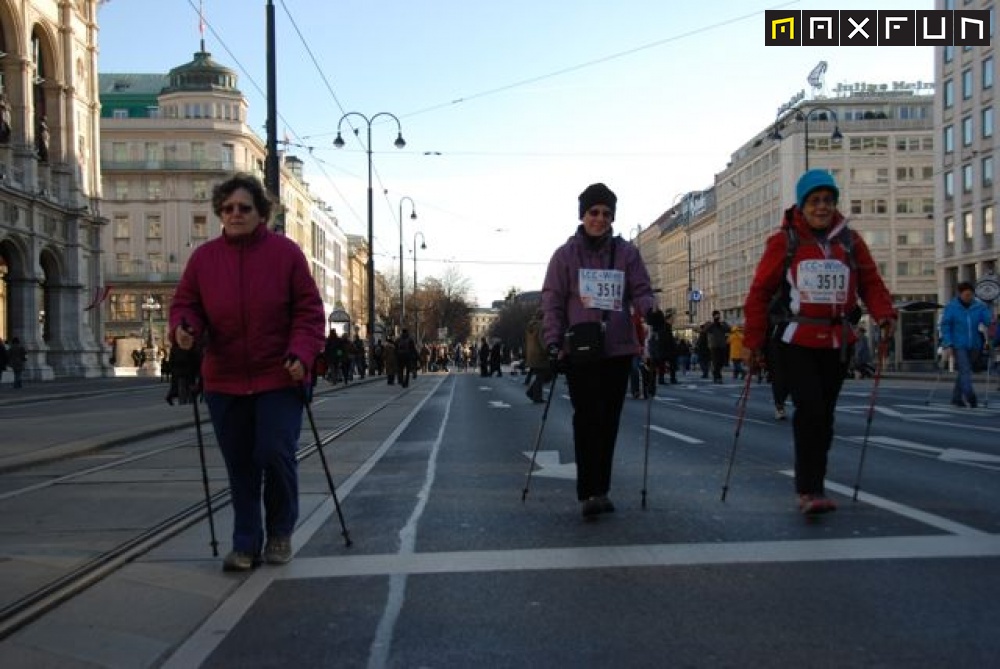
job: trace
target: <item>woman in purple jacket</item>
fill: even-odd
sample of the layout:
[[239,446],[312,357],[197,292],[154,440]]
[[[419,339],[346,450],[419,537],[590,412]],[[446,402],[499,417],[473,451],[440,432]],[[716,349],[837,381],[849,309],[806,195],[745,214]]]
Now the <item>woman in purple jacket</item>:
[[[198,341],[203,348],[202,383],[216,436],[226,463],[234,512],[233,548],[223,561],[224,570],[248,571],[262,559],[273,564],[284,564],[292,558],[291,536],[298,516],[297,448],[303,407],[303,384],[308,382],[309,370],[324,346],[324,307],[303,252],[293,241],[266,228],[273,206],[259,180],[250,175],[238,174],[214,187],[211,205],[222,223],[222,235],[200,246],[190,257],[170,307],[170,329],[175,345],[190,351]],[[263,492],[264,516],[260,513]]]
[[[585,519],[615,510],[608,496],[614,450],[632,358],[643,350],[631,321],[632,309],[644,315],[653,327],[663,327],[663,314],[657,310],[648,273],[636,247],[612,232],[617,197],[604,183],[590,185],[579,197],[579,217],[582,223],[572,237],[554,253],[549,263],[543,288],[544,336],[550,358],[564,368],[574,412],[573,423],[577,476],[577,493]],[[591,339],[599,331],[597,354],[588,355],[573,343]]]

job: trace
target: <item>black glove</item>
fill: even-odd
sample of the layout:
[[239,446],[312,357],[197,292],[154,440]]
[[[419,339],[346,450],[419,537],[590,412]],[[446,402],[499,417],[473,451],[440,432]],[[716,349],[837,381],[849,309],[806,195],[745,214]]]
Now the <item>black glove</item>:
[[666,326],[666,321],[664,313],[658,309],[651,309],[646,313],[645,318],[646,323],[652,328],[656,330],[662,330]]
[[558,344],[552,343],[547,346],[547,351],[550,363],[554,366],[558,364],[561,348]]

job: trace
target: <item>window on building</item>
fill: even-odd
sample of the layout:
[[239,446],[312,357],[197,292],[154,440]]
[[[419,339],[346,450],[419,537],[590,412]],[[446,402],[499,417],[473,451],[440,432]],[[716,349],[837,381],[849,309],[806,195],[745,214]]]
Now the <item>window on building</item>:
[[945,240],[947,244],[955,244],[955,221],[953,216],[947,216],[945,219]]
[[115,198],[118,200],[127,200],[129,196],[129,189],[127,180],[115,180]]
[[942,95],[944,108],[948,109],[954,106],[954,82],[951,78],[944,82]]
[[946,153],[952,153],[954,150],[954,126],[950,124],[943,128],[943,151]]
[[115,255],[116,273],[119,275],[127,275],[131,273],[132,264],[130,255],[127,253],[118,253]]
[[160,214],[156,213],[147,213],[145,217],[146,231],[146,237],[151,240],[156,239],[162,239],[162,223]]
[[933,198],[922,198],[922,207],[921,211],[925,214],[934,214],[934,202]]
[[192,189],[193,199],[198,200],[204,200],[208,198],[209,191],[208,188],[208,181],[204,179],[194,179],[192,182]]
[[933,166],[928,165],[921,168],[921,176],[922,180],[926,181],[930,181],[934,178],[934,173]]
[[162,182],[158,179],[149,179],[147,182],[147,199],[152,200],[159,200],[162,196]]
[[965,240],[971,240],[973,237],[973,216],[972,212],[963,212],[962,216],[963,222],[963,236]]
[[112,158],[114,162],[119,163],[128,162],[128,145],[124,142],[112,142]]
[[963,193],[968,193],[972,191],[973,185],[973,170],[971,164],[966,164],[962,166],[962,189]]
[[203,214],[196,214],[192,216],[192,232],[191,230],[192,241],[202,241],[208,238],[207,216]]
[[147,255],[147,261],[150,273],[163,273],[165,269],[163,254],[158,252],[154,252]]
[[993,56],[989,56],[982,61],[982,89],[989,89],[993,87],[994,67]]
[[126,119],[130,116],[127,109],[114,109],[112,112],[112,118],[117,119]]
[[992,156],[987,156],[982,159],[981,163],[982,183],[984,186],[988,186],[992,185],[993,175],[993,160]]
[[883,199],[876,199],[873,203],[873,209],[874,213],[881,214],[885,214],[888,210],[887,201]]
[[971,68],[962,71],[962,98],[965,100],[972,98],[973,86],[973,77]]
[[130,238],[130,224],[129,215],[126,213],[116,213],[114,216],[114,220],[113,233],[114,239],[126,239]]
[[988,205],[982,208],[983,224],[983,231],[985,235],[993,236],[994,232],[994,205]]
[[199,163],[205,160],[206,156],[206,146],[204,142],[192,142],[191,147],[191,153],[192,161]]
[[144,146],[145,159],[148,165],[153,166],[158,166],[162,159],[162,149],[160,144],[155,142],[147,142]]
[[221,156],[222,160],[222,168],[225,170],[231,170],[235,169],[235,149],[233,144],[223,144]]
[[962,145],[966,147],[971,145],[973,141],[973,122],[971,117],[964,117],[962,120]]
[[850,208],[851,214],[857,215],[863,213],[862,200],[850,200]]
[[982,136],[986,138],[993,136],[993,107],[987,107],[982,110],[981,127]]
[[953,61],[954,55],[954,47],[951,45],[945,45],[943,51],[943,59],[945,63],[949,63]]
[[949,170],[943,174],[944,182],[944,193],[946,198],[954,198],[954,176],[953,172]]

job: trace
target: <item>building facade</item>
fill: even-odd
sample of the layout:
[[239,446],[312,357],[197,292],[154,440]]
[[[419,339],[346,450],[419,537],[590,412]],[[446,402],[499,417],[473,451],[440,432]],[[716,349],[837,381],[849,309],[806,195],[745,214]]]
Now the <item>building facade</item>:
[[0,337],[7,341],[16,336],[29,352],[25,375],[28,380],[70,376],[103,376],[108,370],[106,355],[102,349],[100,311],[93,306],[102,292],[100,236],[105,223],[101,213],[98,138],[96,0],[61,1],[30,0],[17,3],[0,3],[0,280]]
[[[103,231],[104,273],[109,292],[105,301],[105,337],[110,345],[116,340],[143,341],[145,348],[162,348],[167,338],[166,319],[177,282],[192,252],[201,244],[221,234],[221,226],[212,209],[211,196],[213,186],[236,172],[250,173],[264,180],[265,144],[247,123],[248,105],[238,86],[235,72],[214,62],[202,45],[192,61],[163,74],[106,73],[100,75],[102,169],[105,199],[102,210],[109,223]],[[312,194],[304,178],[301,161],[293,156],[282,156],[280,198],[271,225],[295,241],[305,252],[329,316],[343,297],[347,240],[331,211]],[[116,350],[118,366],[132,362]]]
[[[949,300],[960,281],[976,281],[986,275],[996,273],[1000,248],[996,240],[996,196],[994,184],[994,156],[997,152],[998,138],[994,131],[995,108],[993,96],[997,65],[993,46],[935,47],[935,77],[938,82],[934,107],[935,130],[938,141],[935,153],[935,185],[934,189],[935,253],[938,270],[937,297],[943,301]],[[961,9],[993,9],[994,1],[976,0],[962,4]],[[937,0],[936,9],[954,9],[957,2]]]

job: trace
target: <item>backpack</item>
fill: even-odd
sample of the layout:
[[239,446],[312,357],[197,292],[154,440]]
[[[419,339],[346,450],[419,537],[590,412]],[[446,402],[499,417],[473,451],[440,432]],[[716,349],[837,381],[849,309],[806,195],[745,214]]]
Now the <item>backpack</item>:
[[[781,229],[786,234],[786,250],[783,263],[781,287],[771,298],[768,308],[768,320],[772,336],[777,336],[783,325],[787,324],[793,316],[790,309],[790,287],[786,279],[787,275],[798,249],[800,241],[799,236],[792,223],[792,210],[788,209],[786,213]],[[856,269],[856,264],[854,256],[853,239],[850,228],[845,225],[837,235],[828,241],[839,243],[845,250],[848,266],[853,274]],[[852,312],[851,319],[855,321],[861,316]],[[855,312],[859,311],[859,307],[855,307]]]

